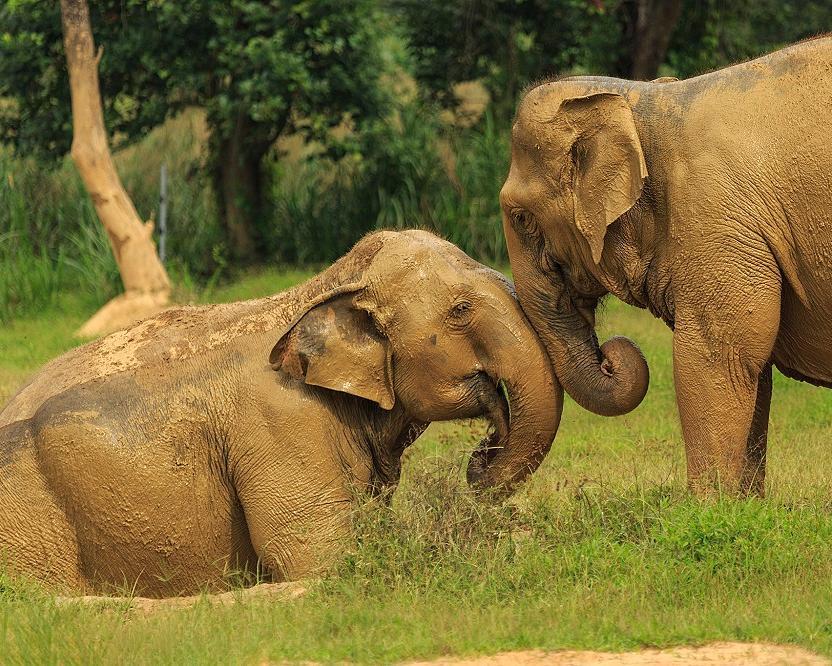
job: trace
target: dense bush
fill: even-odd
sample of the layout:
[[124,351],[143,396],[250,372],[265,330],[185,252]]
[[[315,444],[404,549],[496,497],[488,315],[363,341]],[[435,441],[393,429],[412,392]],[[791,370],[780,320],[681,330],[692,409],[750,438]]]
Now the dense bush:
[[372,229],[421,227],[436,231],[478,259],[493,263],[506,262],[497,195],[508,166],[508,133],[496,126],[488,115],[475,129],[459,130],[443,128],[432,108],[413,103],[401,106],[395,122],[380,124],[363,139],[362,151],[353,157],[339,161],[313,160],[293,169],[277,167],[275,200],[277,204],[274,227],[269,233],[273,240],[272,255],[285,262],[302,263],[330,261],[344,252],[358,237]]
[[[258,37],[243,58],[236,50],[242,40],[229,16],[254,17],[265,7],[255,2],[235,3],[232,13],[206,17],[200,0],[181,5],[134,0],[106,3],[94,10],[93,26],[107,54],[101,65],[106,117],[116,147],[140,135],[143,140],[118,151],[117,166],[142,218],[157,216],[160,164],[169,170],[168,268],[176,283],[194,287],[218,280],[239,267],[215,194],[218,103],[234,98],[237,111],[255,114],[264,132],[263,188],[255,187],[269,205],[251,219],[260,260],[270,263],[319,264],[334,260],[363,234],[375,228],[423,227],[436,230],[480,261],[506,262],[497,195],[509,162],[508,124],[519,89],[532,78],[567,71],[627,75],[625,52],[637,42],[627,27],[637,4],[628,0],[459,0],[432,2],[358,0],[343,7],[339,24],[330,15],[304,15],[308,2],[291,4],[305,21],[264,41]],[[81,292],[94,306],[118,291],[120,281],[103,231],[69,161],[35,163],[31,156],[40,151],[59,156],[69,143],[68,109],[57,9],[28,0],[0,7],[5,78],[0,83],[0,124],[9,147],[0,149],[0,320],[53,304],[63,290]],[[684,76],[777,48],[784,44],[832,28],[832,10],[828,2],[739,1],[731,3],[683,2],[660,73]],[[206,101],[204,75],[213,77],[215,68],[190,41],[199,30],[225,35],[212,56],[222,53],[242,83]],[[491,105],[473,126],[454,125],[442,115],[458,101],[456,83],[477,77],[491,91]],[[300,154],[287,156],[273,145],[277,124],[307,139]],[[299,82],[306,91],[303,104],[276,99]],[[188,110],[149,133],[149,127],[191,102],[208,110]],[[272,35],[275,16],[265,16],[249,28]],[[343,46],[362,66],[356,70],[326,44]],[[300,60],[322,76],[306,77]],[[348,20],[351,11],[360,19],[360,30]],[[332,35],[353,34],[348,45]],[[152,22],[165,18],[167,32]],[[136,68],[136,49],[146,56]]]

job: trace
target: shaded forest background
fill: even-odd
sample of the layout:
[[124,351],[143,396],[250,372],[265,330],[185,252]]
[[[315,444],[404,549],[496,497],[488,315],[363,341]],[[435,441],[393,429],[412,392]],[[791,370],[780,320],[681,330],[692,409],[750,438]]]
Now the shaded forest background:
[[[93,36],[102,50],[100,73],[106,121],[124,183],[144,219],[158,217],[160,166],[166,165],[169,181],[169,222],[165,261],[175,283],[201,289],[256,263],[312,265],[332,261],[369,229],[419,226],[434,229],[483,262],[505,262],[497,194],[508,165],[508,127],[522,87],[546,76],[588,73],[643,79],[665,76],[687,77],[832,30],[832,0],[733,0],[367,0],[101,0],[91,4]],[[104,232],[67,154],[71,138],[69,94],[58,4],[34,0],[4,0],[0,18],[0,321],[54,304],[62,292],[77,292],[96,306],[114,295],[122,284]]]

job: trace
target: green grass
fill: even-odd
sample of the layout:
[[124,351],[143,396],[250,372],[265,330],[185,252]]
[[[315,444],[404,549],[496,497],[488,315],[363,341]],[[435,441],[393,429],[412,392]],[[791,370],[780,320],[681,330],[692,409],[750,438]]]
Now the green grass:
[[[765,500],[698,502],[684,494],[683,447],[674,402],[669,331],[649,314],[612,302],[602,315],[602,334],[622,333],[638,340],[651,366],[651,388],[641,407],[625,417],[606,419],[586,413],[568,399],[557,440],[541,468],[511,502],[500,506],[480,503],[467,492],[462,477],[466,457],[483,429],[480,423],[435,424],[405,455],[403,479],[390,508],[382,502],[367,502],[354,515],[354,536],[330,574],[303,599],[285,603],[254,601],[228,608],[198,607],[143,618],[91,608],[57,607],[48,594],[16,581],[0,579],[0,661],[15,663],[215,663],[299,660],[375,662],[527,648],[625,649],[731,639],[796,643],[832,656],[832,460],[832,392],[776,377],[769,446],[769,495]],[[65,298],[47,313],[0,328],[0,395],[8,392],[43,361],[74,344],[68,335],[82,320],[81,301]],[[199,299],[234,300],[270,293],[304,277],[302,272],[267,271],[215,289]]]

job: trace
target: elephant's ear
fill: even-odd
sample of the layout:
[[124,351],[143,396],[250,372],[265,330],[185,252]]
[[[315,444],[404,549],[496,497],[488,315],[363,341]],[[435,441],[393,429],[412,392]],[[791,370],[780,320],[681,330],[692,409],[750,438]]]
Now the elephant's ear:
[[573,166],[573,194],[574,222],[589,244],[595,264],[600,263],[607,226],[631,208],[640,197],[647,174],[646,164],[630,106],[621,95],[610,93],[599,93],[565,100],[561,103],[558,116],[564,118],[577,134],[571,150]]
[[281,337],[272,350],[269,359],[272,367],[308,384],[355,395],[375,402],[384,409],[390,410],[395,402],[392,371],[391,348],[388,339],[378,330],[370,313],[366,308],[358,305],[358,294],[353,292],[322,299],[307,310]]

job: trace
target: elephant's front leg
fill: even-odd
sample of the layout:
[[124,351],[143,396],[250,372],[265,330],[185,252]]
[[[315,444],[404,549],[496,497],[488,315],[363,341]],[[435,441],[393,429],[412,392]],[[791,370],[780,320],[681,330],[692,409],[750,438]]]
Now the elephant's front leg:
[[770,289],[756,290],[754,304],[741,304],[712,302],[707,312],[678,320],[674,333],[674,372],[677,400],[685,443],[689,486],[696,495],[710,495],[716,491],[734,495],[763,494],[767,427],[771,388],[771,369],[769,360],[779,324],[779,284],[772,284]]
[[252,546],[266,579],[275,582],[295,580],[311,574],[330,564],[349,528],[352,494],[344,471],[323,446],[308,446],[302,437],[296,436],[289,447],[281,448],[272,445],[260,446],[249,442],[251,450],[240,456],[233,473],[235,488],[243,509]]
[[349,529],[351,498],[340,479],[333,478],[332,482],[314,487],[305,483],[297,484],[283,476],[261,483],[247,484],[240,494],[252,544],[262,570],[268,573],[266,579],[275,582],[296,580],[317,572],[331,563]]

